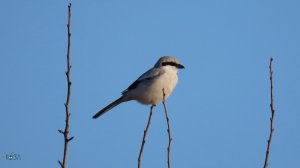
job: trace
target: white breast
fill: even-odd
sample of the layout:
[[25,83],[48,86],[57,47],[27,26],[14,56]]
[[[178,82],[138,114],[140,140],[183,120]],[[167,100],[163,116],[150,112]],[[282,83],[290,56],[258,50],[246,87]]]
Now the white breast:
[[146,81],[142,83],[138,84],[140,85],[130,93],[133,100],[134,99],[143,104],[150,104],[155,105],[159,103],[159,102],[163,100],[163,87],[166,95],[166,98],[171,94],[177,83],[178,79],[177,74],[177,70],[175,67],[165,66],[166,67],[161,67],[161,70],[165,73],[163,73],[157,77],[152,80]]

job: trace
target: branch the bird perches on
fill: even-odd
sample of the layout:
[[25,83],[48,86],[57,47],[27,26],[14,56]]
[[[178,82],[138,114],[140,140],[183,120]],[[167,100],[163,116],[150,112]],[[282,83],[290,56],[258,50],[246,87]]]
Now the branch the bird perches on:
[[138,168],[141,168],[141,163],[142,155],[144,147],[145,141],[146,143],[146,138],[150,125],[152,117],[152,114],[154,106],[153,104],[150,108],[150,112],[146,128],[144,131],[142,142],[139,154],[138,161]]
[[170,125],[169,118],[166,106],[166,99],[164,89],[162,90],[163,92],[163,102],[165,113],[167,124],[168,128],[167,129],[169,142],[168,143],[167,151],[168,153],[168,168],[170,168],[171,167],[170,158],[171,145],[172,139],[170,128]]
[[[166,106],[166,97],[164,89],[162,89],[163,97],[163,102],[165,114],[168,128],[167,129],[168,135],[168,139],[169,141],[167,149],[168,155],[167,159],[168,167],[169,168],[171,167],[170,158],[171,145],[172,139],[170,128],[170,125],[169,118]],[[141,168],[141,164],[142,156],[147,135],[151,122],[152,117],[153,109],[155,105],[152,105],[150,108],[150,112],[146,128],[145,128],[142,141],[140,150],[138,160],[138,168]]]

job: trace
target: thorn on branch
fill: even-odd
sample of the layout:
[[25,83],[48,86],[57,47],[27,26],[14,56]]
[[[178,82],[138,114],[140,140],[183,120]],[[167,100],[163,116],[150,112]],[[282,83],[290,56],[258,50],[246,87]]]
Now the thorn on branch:
[[61,161],[59,159],[58,162],[62,168],[63,168],[63,165]]
[[73,139],[75,138],[73,137],[72,137],[67,140],[68,142],[72,140]]

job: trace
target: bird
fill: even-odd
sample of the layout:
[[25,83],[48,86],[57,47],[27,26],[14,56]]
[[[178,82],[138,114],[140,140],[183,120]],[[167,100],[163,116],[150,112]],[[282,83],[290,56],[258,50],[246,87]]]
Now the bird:
[[[116,106],[124,102],[135,100],[140,103],[146,105],[150,105],[155,106],[165,98],[166,99],[170,95],[177,84],[178,80],[178,76],[177,75],[178,69],[184,69],[185,67],[181,64],[179,62],[175,57],[169,56],[164,56],[159,58],[159,60],[155,63],[154,67],[150,69],[144,73],[136,80],[125,90],[122,93],[121,97],[111,103],[102,109],[93,116],[93,120],[101,116]],[[163,94],[164,91],[165,97]]]

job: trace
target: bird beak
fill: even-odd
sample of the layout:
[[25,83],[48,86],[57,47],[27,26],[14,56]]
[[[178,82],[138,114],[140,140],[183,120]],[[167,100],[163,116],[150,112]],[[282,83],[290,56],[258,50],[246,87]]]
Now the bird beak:
[[179,64],[177,66],[178,69],[184,69],[185,67],[183,65]]

